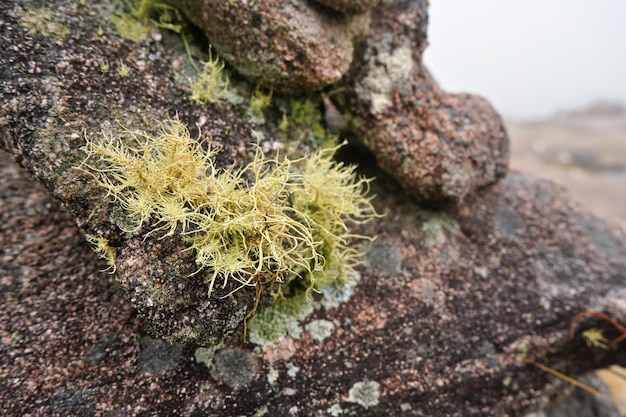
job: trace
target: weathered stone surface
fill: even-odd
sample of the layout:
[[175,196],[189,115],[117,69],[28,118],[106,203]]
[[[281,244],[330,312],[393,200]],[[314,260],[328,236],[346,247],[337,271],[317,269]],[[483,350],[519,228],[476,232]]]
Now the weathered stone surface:
[[320,7],[310,2],[296,1],[265,0],[252,2],[235,2],[208,0],[181,0],[187,9],[190,17],[204,30],[216,51],[250,81],[283,91],[317,90],[339,81],[349,68],[353,55],[352,37],[367,27],[367,19],[348,17]]
[[[194,359],[193,349],[176,347],[159,348],[154,340],[132,336],[146,332],[132,305],[116,287],[112,276],[98,271],[104,266],[83,240],[70,215],[2,154],[0,177],[0,255],[1,297],[0,396],[6,415],[168,415],[251,416],[266,409],[266,415],[333,415],[409,415],[491,416],[499,414],[518,415],[542,402],[542,397],[564,385],[514,358],[525,350],[531,358],[572,375],[615,362],[625,363],[624,347],[610,351],[587,347],[579,335],[584,328],[602,326],[609,338],[615,331],[595,319],[580,322],[576,338],[569,338],[569,322],[575,313],[586,308],[600,309],[623,321],[626,317],[621,289],[624,267],[608,260],[614,256],[595,243],[578,223],[580,219],[596,222],[580,211],[554,186],[515,175],[468,206],[467,216],[459,218],[418,208],[387,181],[377,183],[378,206],[390,208],[388,216],[375,226],[384,244],[370,251],[398,252],[402,266],[384,271],[365,269],[352,297],[336,309],[315,300],[313,313],[299,324],[302,329],[299,338],[285,337],[280,343],[260,349],[235,336],[213,357],[211,370]],[[332,323],[330,336],[316,339],[312,327],[319,319]],[[492,220],[503,207],[519,216],[511,229],[506,220]],[[602,235],[615,236],[604,226]],[[554,272],[546,268],[548,264],[558,265]],[[620,252],[626,254],[621,236]],[[558,272],[568,270],[570,275],[560,276]]]
[[[142,315],[153,327],[154,335],[187,343],[216,344],[243,321],[246,313],[254,304],[255,295],[241,292],[229,300],[219,301],[219,297],[232,291],[233,287],[219,288],[217,301],[207,299],[208,287],[205,274],[190,275],[197,269],[190,251],[185,251],[180,238],[161,239],[156,233],[145,239],[146,229],[139,237],[131,238],[122,234],[117,226],[124,214],[91,176],[78,169],[86,155],[80,148],[85,144],[85,137],[101,138],[104,133],[118,135],[124,130],[120,125],[155,132],[159,121],[176,115],[190,124],[202,124],[200,141],[212,138],[213,144],[222,148],[217,161],[219,166],[231,166],[236,154],[246,156],[245,144],[255,141],[249,120],[238,116],[236,108],[223,105],[192,106],[184,84],[172,80],[169,63],[185,58],[185,50],[165,50],[162,43],[148,40],[140,47],[119,37],[112,24],[104,24],[94,12],[106,13],[102,8],[90,13],[75,3],[59,3],[65,14],[53,14],[55,21],[73,29],[63,41],[31,33],[19,20],[19,14],[29,10],[29,2],[2,5],[1,43],[6,52],[0,57],[2,110],[0,146],[9,152],[70,209],[77,222],[86,232],[106,238],[114,249],[119,263],[118,280]],[[130,75],[121,78],[115,70],[120,60],[130,67]],[[111,71],[102,72],[101,63],[111,63]],[[103,25],[107,31],[100,37],[95,31]],[[223,140],[230,135],[237,139]]]
[[[218,162],[222,168],[247,161],[253,126],[267,141],[283,139],[277,128],[283,113],[274,107],[265,112],[265,124],[255,124],[246,111],[246,95],[238,106],[225,103],[194,107],[183,86],[171,76],[170,64],[186,56],[180,40],[164,32],[141,43],[124,42],[107,22],[107,8],[64,0],[55,0],[53,18],[70,29],[64,40],[29,33],[16,15],[33,5],[27,0],[0,5],[0,145],[67,207],[67,211],[2,153],[0,177],[0,399],[7,416],[124,415],[232,416],[237,415],[449,415],[454,416],[519,415],[542,402],[542,397],[561,389],[562,384],[519,360],[523,355],[573,376],[612,363],[625,363],[624,344],[611,351],[586,346],[579,333],[589,327],[602,327],[608,339],[618,335],[608,324],[589,318],[581,320],[573,337],[569,333],[570,320],[581,310],[598,309],[625,323],[624,284],[625,237],[577,208],[558,187],[513,173],[501,183],[467,195],[452,211],[428,211],[404,195],[398,185],[353,148],[344,153],[379,178],[373,185],[378,210],[388,215],[375,223],[356,225],[353,232],[377,236],[377,241],[363,247],[367,261],[354,288],[315,294],[307,300],[278,341],[268,342],[257,329],[258,346],[245,339],[241,325],[221,344],[216,343],[230,332],[228,319],[241,320],[241,311],[254,303],[254,290],[238,292],[238,298],[207,297],[204,281],[187,275],[192,263],[176,239],[126,237],[115,227],[115,206],[91,178],[74,170],[84,157],[79,149],[85,136],[114,131],[116,119],[133,128],[146,129],[175,112],[190,126],[200,122],[202,140],[209,136],[224,149]],[[74,220],[85,230],[108,237],[118,253],[118,286],[84,240]],[[159,351],[162,342],[140,337],[149,333],[170,337],[178,331],[190,336],[184,342],[214,345],[199,352],[177,345]],[[101,70],[103,61],[113,64],[121,58],[132,68],[127,79]],[[312,146],[305,139],[289,145]]]
[[427,25],[426,2],[407,2],[397,5],[378,8],[372,15],[372,25],[360,61],[355,62],[353,74],[348,82],[352,106],[348,111],[354,111],[353,125],[362,136],[367,146],[376,156],[379,165],[397,179],[407,193],[418,201],[428,203],[457,202],[478,189],[495,182],[506,174],[508,166],[509,146],[508,138],[500,117],[486,100],[476,96],[465,94],[449,94],[442,91],[422,64],[422,53],[426,46],[426,31]]
[[[537,412],[530,413],[524,417],[569,417],[573,416],[582,417],[620,417],[621,415],[617,407],[606,399],[593,394],[580,388],[571,387],[569,395],[559,399],[545,408]],[[581,382],[605,395],[610,396],[610,391],[606,384],[595,374],[591,373],[577,379]]]
[[376,6],[382,2],[379,0],[315,0],[319,3],[338,11],[346,13],[363,13],[372,9]]

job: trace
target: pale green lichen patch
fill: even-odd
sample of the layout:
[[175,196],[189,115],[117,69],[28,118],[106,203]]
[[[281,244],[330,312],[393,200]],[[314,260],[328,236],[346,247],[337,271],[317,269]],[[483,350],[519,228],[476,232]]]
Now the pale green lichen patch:
[[14,11],[12,14],[13,17],[17,18],[21,25],[29,29],[29,32],[34,34],[38,33],[45,37],[53,37],[62,41],[65,40],[70,31],[67,27],[55,19],[52,10],[46,7],[40,8],[29,8],[23,11]]
[[358,273],[354,272],[345,282],[336,282],[320,287],[319,291],[323,296],[321,300],[321,305],[327,309],[337,308],[340,304],[348,301],[354,293],[357,284],[361,277]]
[[364,381],[355,383],[349,391],[349,401],[360,405],[367,409],[375,406],[379,404],[379,387],[380,385],[377,381]]
[[332,335],[335,325],[330,321],[321,319],[323,320],[315,320],[306,325],[305,328],[310,333],[312,338],[317,341],[321,342]]
[[335,404],[326,410],[327,414],[333,417],[338,417],[344,413],[344,411],[339,404]]
[[299,323],[314,311],[314,301],[303,294],[290,298],[279,299],[272,305],[261,310],[251,318],[248,324],[249,342],[263,346],[272,346],[281,340],[285,337],[289,336],[296,339],[300,337],[302,329]]
[[194,353],[195,359],[197,363],[202,363],[210,369],[213,367],[213,359],[216,352],[224,347],[223,343],[214,346],[208,347],[200,347],[196,349]]
[[422,224],[422,229],[426,236],[426,245],[430,247],[437,246],[442,246],[446,241],[446,231],[453,234],[459,234],[460,227],[457,222],[445,214],[441,213],[428,213],[428,220]]

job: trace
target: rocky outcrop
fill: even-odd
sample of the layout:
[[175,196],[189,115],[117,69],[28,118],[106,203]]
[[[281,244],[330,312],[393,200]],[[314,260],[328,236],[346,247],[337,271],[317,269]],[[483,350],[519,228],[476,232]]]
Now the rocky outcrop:
[[[93,177],[78,169],[84,158],[85,137],[123,137],[117,121],[130,128],[154,131],[155,121],[178,115],[202,140],[223,148],[215,164],[222,168],[244,165],[255,152],[247,144],[257,140],[262,148],[304,153],[315,145],[320,126],[292,116],[286,127],[281,121],[287,109],[305,108],[291,104],[294,97],[276,95],[274,104],[255,115],[248,109],[256,88],[232,73],[235,88],[226,101],[198,107],[191,102],[185,77],[171,77],[172,65],[184,72],[185,47],[179,36],[157,31],[138,44],[121,38],[111,23],[108,6],[56,0],[51,11],[24,1],[0,5],[0,107],[0,145],[47,190],[29,180],[24,172],[3,158],[0,173],[2,338],[0,400],[9,415],[452,415],[518,415],[535,406],[562,385],[522,359],[531,359],[572,375],[625,360],[623,344],[612,350],[587,346],[579,334],[590,327],[602,328],[607,339],[619,335],[610,325],[592,317],[579,321],[570,335],[570,320],[582,310],[600,310],[621,322],[626,321],[622,286],[626,261],[625,239],[575,205],[559,187],[514,173],[494,184],[506,171],[506,140],[496,113],[482,100],[468,96],[451,96],[439,91],[419,62],[426,22],[426,5],[421,2],[381,6],[367,42],[359,47],[346,82],[346,100],[339,108],[374,156],[353,145],[339,157],[359,163],[362,172],[378,177],[372,185],[376,210],[387,215],[372,223],[353,225],[350,231],[378,238],[359,245],[366,259],[354,284],[306,295],[288,293],[272,305],[266,297],[244,331],[245,313],[255,305],[254,289],[228,296],[232,288],[222,288],[210,296],[201,272],[193,276],[193,256],[183,250],[180,236],[126,235],[119,230],[124,215]],[[86,232],[106,238],[116,252],[119,288],[84,240],[75,223]],[[390,87],[378,92],[367,77],[384,68]],[[29,24],[38,18],[68,30],[41,33]],[[429,143],[434,147],[424,173],[417,157]],[[434,210],[418,205],[416,201],[456,203]],[[401,85],[422,93],[411,103]],[[384,33],[399,29],[398,46]],[[125,77],[116,70],[123,63],[130,68]],[[396,178],[379,170],[373,158]],[[187,344],[165,343],[162,336]]]
[[395,177],[406,192],[419,202],[429,204],[455,203],[503,177],[508,170],[509,140],[500,117],[487,101],[477,96],[465,94],[449,94],[441,90],[422,63],[422,54],[427,45],[427,16],[425,2],[411,2],[400,6],[377,9],[370,32],[362,49],[362,59],[351,74],[348,89],[352,104],[350,110],[353,114],[352,123],[366,145],[375,155],[380,166]]
[[241,3],[210,0],[205,1],[183,0],[188,16],[204,30],[217,52],[250,81],[281,91],[297,92],[318,90],[339,81],[349,69],[354,52],[353,38],[367,29],[368,16],[345,16],[306,2],[292,1],[265,0],[252,3]]

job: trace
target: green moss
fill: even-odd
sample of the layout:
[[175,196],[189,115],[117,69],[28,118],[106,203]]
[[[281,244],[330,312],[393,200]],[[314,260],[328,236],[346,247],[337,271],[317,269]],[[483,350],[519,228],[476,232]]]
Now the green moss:
[[312,135],[318,140],[323,139],[327,136],[326,131],[322,123],[322,114],[320,110],[321,98],[318,101],[311,98],[301,100],[295,100],[291,102],[290,109],[290,117],[292,122],[309,128]]
[[124,62],[121,58],[118,61],[117,69],[117,73],[120,78],[126,78],[128,77],[130,73],[130,69]]
[[157,28],[159,28],[173,31],[177,33],[181,33],[184,27],[182,14],[179,10],[165,2],[154,0],[130,0],[125,3],[126,10],[117,10],[111,18],[111,22],[115,25],[118,32],[123,38],[136,42],[141,42],[145,40],[149,34]]
[[46,7],[40,8],[28,8],[24,11],[13,13],[13,17],[16,17],[23,26],[29,29],[29,32],[34,34],[38,33],[45,37],[53,37],[63,41],[65,40],[70,31],[66,26],[55,20],[52,10]]
[[110,68],[110,64],[107,62],[103,62],[99,65],[99,69],[101,73],[106,74],[109,72]]
[[199,269],[208,271],[209,297],[215,285],[236,281],[239,288],[255,287],[258,296],[265,285],[273,287],[301,277],[309,291],[330,283],[345,282],[355,275],[354,268],[360,261],[360,253],[349,244],[349,239],[365,237],[348,233],[348,224],[369,221],[377,216],[366,193],[371,180],[357,177],[354,168],[331,160],[337,148],[318,151],[308,160],[268,159],[258,147],[254,160],[238,172],[231,169],[219,172],[214,163],[215,150],[205,151],[201,143],[191,139],[187,129],[179,120],[168,120],[156,136],[125,130],[121,135],[127,137],[119,141],[107,135],[103,141],[88,140],[84,149],[87,155],[82,168],[95,177],[99,185],[115,198],[125,214],[125,224],[118,223],[124,232],[131,234],[139,233],[145,225],[151,225],[148,234],[155,233],[166,236],[178,233],[194,252]]

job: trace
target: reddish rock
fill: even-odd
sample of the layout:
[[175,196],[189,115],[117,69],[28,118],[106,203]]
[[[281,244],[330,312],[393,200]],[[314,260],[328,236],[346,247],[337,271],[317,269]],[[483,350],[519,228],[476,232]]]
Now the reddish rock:
[[[611,325],[590,316],[579,321],[570,334],[571,319],[582,310],[600,310],[621,323],[626,322],[623,281],[626,262],[625,238],[575,205],[557,186],[515,174],[496,184],[465,195],[452,212],[424,210],[402,192],[397,183],[352,148],[343,153],[359,160],[362,169],[379,177],[372,185],[377,210],[388,214],[377,221],[352,227],[352,232],[378,237],[361,248],[367,260],[354,287],[311,295],[295,316],[268,313],[264,304],[256,314],[280,321],[279,340],[254,346],[239,327],[222,344],[196,349],[145,337],[151,331],[201,329],[214,341],[236,326],[236,312],[254,299],[254,288],[246,297],[208,300],[200,285],[187,276],[191,261],[174,240],[128,238],[113,223],[112,203],[90,176],[77,174],[84,135],[96,135],[117,120],[137,129],[176,113],[191,126],[203,120],[200,141],[209,135],[223,148],[218,167],[245,163],[246,148],[240,143],[252,140],[245,108],[229,104],[193,105],[172,76],[169,64],[185,54],[183,44],[165,44],[153,39],[139,44],[124,41],[101,19],[105,12],[92,2],[82,6],[72,0],[54,0],[52,18],[70,29],[64,41],[28,31],[16,13],[37,6],[29,0],[0,4],[0,144],[29,174],[0,154],[0,403],[6,416],[121,416],[384,415],[517,416],[540,404],[544,398],[562,390],[562,384],[519,359],[529,358],[571,375],[625,361],[625,343],[610,351],[586,345],[580,332],[600,327],[609,340],[620,335]],[[383,69],[392,73],[392,108],[399,103],[423,116],[431,138],[446,124],[401,94],[407,61],[415,63],[424,43],[417,41],[426,24],[425,3],[416,3],[412,12],[397,10],[392,19],[415,36],[408,61],[404,36],[387,36],[376,53],[392,58]],[[75,222],[85,229],[103,233],[119,253],[118,280],[128,287],[123,292],[84,240]],[[421,94],[451,111],[466,102],[440,94],[432,83],[417,84],[408,76],[406,84]],[[127,78],[101,72],[99,63],[126,59],[133,70]],[[273,137],[283,114],[276,107],[257,128],[260,136]],[[175,304],[154,306],[142,292],[147,288],[166,299],[179,293]],[[356,114],[376,116],[365,98]],[[376,90],[366,82],[364,92],[350,91],[354,100]],[[485,109],[479,102],[479,110],[462,110],[477,121]],[[405,125],[423,130],[410,111]],[[213,329],[193,326],[207,318]],[[385,96],[374,96],[378,105],[386,106]],[[255,341],[263,336],[256,328]]]
[[374,8],[377,5],[381,3],[381,0],[315,0],[319,3],[325,6],[344,13],[356,14],[357,13],[363,13]]
[[317,90],[340,80],[351,64],[353,55],[352,38],[355,30],[360,31],[366,29],[366,22],[360,19],[354,19],[303,1],[266,0],[251,2],[237,2],[206,0],[181,0],[188,10],[189,16],[204,30],[215,50],[241,74],[252,82],[257,83],[283,91]]
[[456,202],[503,177],[508,170],[509,141],[500,116],[485,99],[467,94],[449,94],[442,91],[422,64],[422,53],[426,46],[426,5],[420,1],[395,6],[379,7],[373,15],[372,27],[361,60],[354,63],[354,72],[348,83],[352,101],[349,111],[354,111],[353,125],[363,137],[365,144],[375,154],[378,164],[395,177],[407,193],[420,202],[429,203]]

